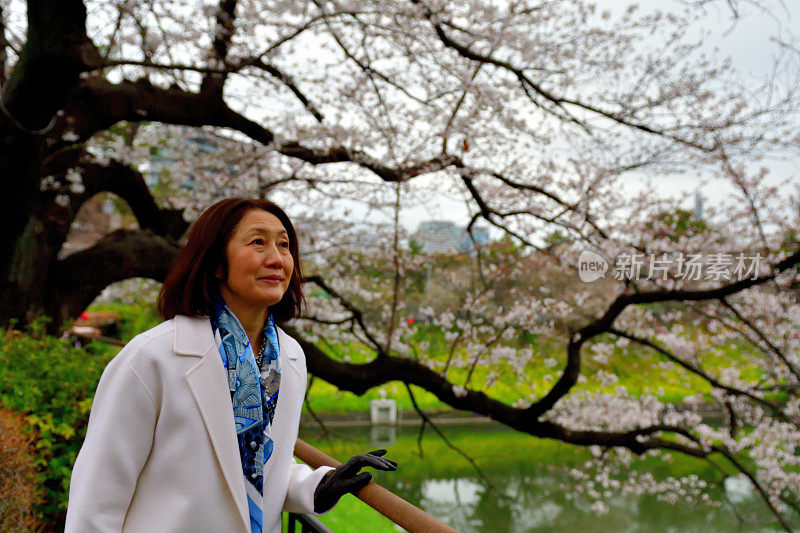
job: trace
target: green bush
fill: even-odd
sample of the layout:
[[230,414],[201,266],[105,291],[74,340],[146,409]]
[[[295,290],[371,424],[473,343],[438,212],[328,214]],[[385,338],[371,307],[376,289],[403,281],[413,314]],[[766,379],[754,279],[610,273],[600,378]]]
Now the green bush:
[[100,343],[93,343],[82,349],[75,348],[66,340],[45,335],[42,321],[30,326],[27,334],[14,330],[0,331],[0,404],[24,415],[25,422],[35,441],[36,454],[35,463],[39,471],[39,480],[44,490],[44,501],[37,510],[45,521],[52,524],[60,522],[66,510],[71,469],[84,438],[93,395],[103,369],[117,350]]

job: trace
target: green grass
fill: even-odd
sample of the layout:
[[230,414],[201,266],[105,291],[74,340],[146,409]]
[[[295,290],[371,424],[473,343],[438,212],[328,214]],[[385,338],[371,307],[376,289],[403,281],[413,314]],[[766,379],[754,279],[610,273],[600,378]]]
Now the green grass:
[[[341,391],[334,386],[316,378],[310,387],[308,395],[308,402],[315,413],[321,413],[339,415],[356,412],[369,412],[369,401],[381,398],[380,391],[385,391],[387,398],[396,399],[399,410],[412,411],[413,407],[404,384],[396,381],[371,389],[361,396],[347,391]],[[412,385],[412,387],[417,403],[424,410],[435,410],[452,409],[447,405],[441,402],[433,394]]]
[[[336,533],[362,533],[366,531],[377,533],[393,533],[404,530],[376,511],[359,500],[354,495],[346,494],[331,511],[321,516],[320,520]],[[283,513],[281,531],[288,531],[288,513]],[[300,531],[300,526],[296,525],[296,531]]]
[[[591,456],[586,448],[547,439],[540,439],[495,423],[446,426],[442,428],[450,443],[474,459],[479,468],[501,475],[512,473],[538,465],[578,466]],[[468,460],[452,448],[430,429],[425,431],[419,442],[419,426],[402,426],[397,429],[396,439],[388,449],[387,457],[397,461],[401,466],[397,473],[376,473],[377,480],[445,478],[474,477],[477,473]],[[346,461],[349,457],[375,449],[371,442],[369,428],[331,428],[332,440],[325,438],[318,426],[308,425],[301,428],[300,437],[337,460]]]
[[[320,517],[320,520],[337,533],[361,533],[367,531],[374,533],[392,533],[404,530],[394,524],[388,519],[356,498],[355,496],[349,494],[344,496],[330,512]],[[368,525],[368,529],[364,526]]]

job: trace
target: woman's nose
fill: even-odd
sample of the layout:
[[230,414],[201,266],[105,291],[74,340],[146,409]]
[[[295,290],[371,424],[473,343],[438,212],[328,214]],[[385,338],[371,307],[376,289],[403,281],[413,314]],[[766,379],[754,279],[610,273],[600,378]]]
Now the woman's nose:
[[283,258],[277,245],[272,245],[267,247],[266,255],[264,261],[266,265],[273,266],[283,266]]

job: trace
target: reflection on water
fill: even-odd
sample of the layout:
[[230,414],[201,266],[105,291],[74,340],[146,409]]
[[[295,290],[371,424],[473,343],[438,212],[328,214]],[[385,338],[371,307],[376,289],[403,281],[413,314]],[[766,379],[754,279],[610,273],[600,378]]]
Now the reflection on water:
[[418,505],[434,516],[441,517],[447,517],[447,523],[452,525],[459,524],[469,524],[475,508],[479,504],[484,487],[468,479],[448,479],[446,480],[426,480],[421,482],[421,497]]
[[769,523],[769,518],[761,509],[763,504],[751,494],[740,493],[736,503],[740,511],[750,518],[748,523],[739,524],[728,508],[684,502],[673,505],[659,501],[654,496],[619,494],[603,500],[607,510],[600,515],[593,508],[596,502],[569,490],[570,479],[555,470],[532,477],[512,474],[501,477],[491,476],[492,488],[480,479],[435,479],[419,480],[418,488],[382,480],[386,487],[462,532],[595,531],[642,532],[663,531],[680,531],[717,532],[766,530],[778,531],[773,528],[760,529],[759,525]]
[[[760,500],[737,477],[715,490],[715,500],[723,501],[725,488],[742,519],[738,519],[727,504],[713,505],[703,502],[679,501],[672,505],[649,495],[610,492],[600,503],[584,494],[569,475],[560,458],[549,460],[536,452],[537,439],[521,440],[520,435],[504,428],[493,427],[489,432],[485,426],[470,428],[445,427],[447,434],[457,433],[459,446],[475,458],[487,476],[483,478],[452,450],[442,446],[437,437],[424,437],[435,453],[427,452],[422,459],[417,453],[416,428],[350,428],[333,432],[332,442],[327,443],[310,428],[301,430],[301,436],[324,451],[343,456],[368,448],[389,447],[389,456],[401,463],[398,471],[390,474],[376,473],[376,481],[391,491],[462,532],[512,532],[557,531],[586,533],[598,531],[631,532],[724,532],[779,531]],[[577,458],[572,465],[581,464],[584,458]],[[341,440],[346,442],[343,449],[332,449],[340,446]],[[599,515],[597,507],[605,507]]]
[[397,435],[397,427],[393,425],[375,425],[370,428],[370,443],[372,447],[379,448],[387,448],[395,444]]
[[441,504],[454,503],[460,505],[475,505],[479,500],[479,494],[484,488],[479,484],[467,479],[451,479],[449,480],[427,480],[422,483],[421,492],[424,501],[429,501],[433,504]]

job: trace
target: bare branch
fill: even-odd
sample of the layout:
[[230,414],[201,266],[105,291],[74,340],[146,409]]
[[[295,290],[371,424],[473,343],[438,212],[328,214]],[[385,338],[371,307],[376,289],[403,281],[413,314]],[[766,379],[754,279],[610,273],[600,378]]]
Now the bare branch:
[[369,343],[374,347],[379,358],[386,358],[388,354],[385,349],[370,331],[364,322],[362,312],[334,289],[327,284],[321,276],[307,276],[304,280],[305,283],[311,282],[316,284],[326,292],[337,299],[344,308],[352,314],[352,320],[358,324],[360,328],[369,340]]
[[309,414],[317,423],[323,433],[323,437],[327,440],[329,444],[332,444],[330,433],[324,422],[313,410],[309,399],[309,394],[316,376],[309,376],[307,385],[305,391],[304,400],[304,404]]
[[[406,88],[394,81],[388,76],[372,67],[369,63],[365,63],[358,58],[345,44],[337,33],[330,24],[327,18],[324,21],[328,29],[330,34],[347,58],[357,65],[364,73],[370,81],[374,81],[374,77],[377,77],[397,90],[413,101],[423,104],[428,103],[423,100],[410,93]],[[322,4],[318,0],[314,0],[315,5],[324,13]]]
[[297,98],[303,105],[314,117],[318,122],[322,122],[325,118],[322,114],[299,89],[293,80],[292,77],[285,73],[275,66],[260,60],[252,65],[263,70],[276,78],[284,84]]
[[252,57],[241,60],[236,64],[232,72],[239,71],[249,66],[254,65],[259,62],[263,62],[266,57],[270,55],[283,45],[298,37],[298,36],[323,22],[333,19],[361,14],[374,14],[380,11],[361,10],[339,10],[339,11],[328,13],[324,13],[311,17],[305,22],[286,35],[282,36],[272,43],[262,52]]
[[674,135],[646,124],[634,121],[619,113],[603,109],[574,99],[557,96],[533,81],[523,69],[503,60],[498,59],[489,54],[482,54],[475,51],[468,46],[458,43],[447,34],[438,19],[437,14],[421,0],[409,0],[413,4],[423,6],[425,16],[431,24],[437,36],[445,46],[454,50],[461,56],[470,60],[490,64],[512,73],[519,81],[523,90],[532,102],[541,109],[562,120],[574,123],[589,131],[588,125],[570,113],[565,106],[570,105],[606,118],[621,125],[671,140],[702,151],[711,152],[717,148],[716,144],[706,145]]
[[405,384],[409,397],[415,410],[422,419],[422,425],[420,431],[420,440],[417,442],[421,450],[421,435],[426,425],[430,425],[432,428],[448,447],[463,457],[473,468],[476,472],[484,481],[489,489],[495,488],[488,477],[472,458],[464,451],[450,442],[450,441],[441,430],[419,406],[413,392],[408,384]]

